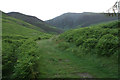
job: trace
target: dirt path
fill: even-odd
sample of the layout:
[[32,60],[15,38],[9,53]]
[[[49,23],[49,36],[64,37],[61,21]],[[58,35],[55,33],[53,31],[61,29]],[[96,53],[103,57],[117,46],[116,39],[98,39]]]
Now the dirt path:
[[39,53],[40,51],[41,60],[39,64],[40,66],[40,77],[45,78],[92,78],[92,77],[89,73],[85,72],[84,72],[83,68],[85,67],[80,67],[79,65],[81,61],[75,56],[73,54],[64,52],[57,49],[56,45],[57,46],[51,39],[49,40],[43,40],[36,42],[38,43],[39,51],[40,49]]

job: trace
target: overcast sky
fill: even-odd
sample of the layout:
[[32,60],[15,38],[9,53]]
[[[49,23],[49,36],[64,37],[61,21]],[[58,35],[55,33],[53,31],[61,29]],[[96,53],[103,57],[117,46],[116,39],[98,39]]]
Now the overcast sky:
[[46,20],[51,19],[64,13],[71,12],[81,13],[82,12],[103,12],[105,11],[114,5],[114,3],[118,0],[0,0],[0,10],[1,10],[7,13],[8,12],[19,12],[29,15],[35,16],[43,20]]

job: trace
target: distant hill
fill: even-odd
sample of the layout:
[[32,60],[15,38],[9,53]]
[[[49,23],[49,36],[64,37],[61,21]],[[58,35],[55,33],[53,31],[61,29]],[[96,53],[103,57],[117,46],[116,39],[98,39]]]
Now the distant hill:
[[13,35],[20,35],[28,37],[32,37],[39,36],[50,35],[48,34],[43,32],[43,30],[35,26],[23,21],[9,16],[4,13],[2,13],[2,35],[10,35],[8,36]]
[[35,26],[40,27],[44,32],[51,33],[61,33],[62,31],[62,30],[55,27],[51,26],[43,21],[37,18],[37,17],[26,15],[21,13],[15,12],[11,12],[6,14],[8,15],[15,18],[20,19]]
[[115,20],[119,19],[116,17],[110,17],[105,15],[101,13],[93,13],[89,12],[85,12],[83,13],[66,13],[54,18],[50,20],[47,20],[46,22],[51,25],[58,27],[56,28],[68,29],[82,27],[89,26],[90,25],[99,23],[104,22]]

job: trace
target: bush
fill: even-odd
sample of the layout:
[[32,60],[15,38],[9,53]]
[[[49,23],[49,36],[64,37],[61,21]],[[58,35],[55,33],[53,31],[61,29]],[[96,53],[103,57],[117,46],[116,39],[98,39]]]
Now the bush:
[[38,51],[36,46],[36,42],[35,42],[31,40],[27,40],[18,48],[17,52],[18,56],[17,63],[15,66],[13,77],[15,79],[19,79],[23,78],[29,80],[29,79],[33,79],[34,78],[35,79],[37,77],[38,71],[36,70],[38,66],[37,63],[37,62],[39,59],[38,54],[37,56],[38,52],[36,51]]
[[110,56],[116,52],[117,49],[118,51],[118,37],[115,36],[110,34],[105,34],[107,35],[102,36],[98,42],[97,46],[98,52],[101,56],[102,55]]
[[13,73],[14,67],[16,63],[18,57],[16,52],[17,48],[21,46],[24,41],[25,40],[12,40],[12,39],[7,37],[7,39],[3,38],[2,44],[3,42],[2,47],[2,64],[3,62],[2,66],[3,66],[2,72],[3,78],[11,78],[11,76]]
[[94,49],[98,41],[97,39],[93,38],[88,38],[88,39],[84,41],[83,46],[83,47],[91,49]]
[[37,54],[38,49],[36,45],[36,41],[35,43],[34,39],[30,39],[22,38],[21,39],[18,37],[13,36],[9,37],[5,36],[2,41],[3,41],[2,50],[2,62],[3,64],[2,66],[3,70],[2,68],[3,75],[2,73],[3,79],[15,80],[19,80],[23,79],[28,80],[35,78],[34,79],[36,78],[38,73],[37,66],[38,66],[37,63],[39,59],[38,55]]
[[84,39],[81,37],[79,37],[75,42],[76,46],[82,45],[84,43]]
[[[62,39],[67,42],[71,44],[75,44],[78,48],[79,47],[87,53],[93,53],[93,54],[95,53],[101,55],[99,54],[109,56],[113,54],[118,53],[117,51],[118,47],[118,29],[119,31],[118,25],[118,21],[114,21],[106,24],[101,24],[93,26],[80,28],[78,29],[69,30],[65,32],[59,36],[59,39]],[[68,47],[67,44],[66,47]]]

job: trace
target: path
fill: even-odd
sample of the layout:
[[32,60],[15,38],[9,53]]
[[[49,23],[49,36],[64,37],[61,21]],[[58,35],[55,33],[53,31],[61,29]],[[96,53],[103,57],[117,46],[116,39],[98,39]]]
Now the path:
[[39,69],[41,73],[40,76],[40,77],[45,78],[92,78],[92,76],[88,73],[84,72],[84,67],[80,67],[79,63],[80,63],[79,57],[78,59],[76,56],[73,55],[73,54],[62,51],[61,52],[58,48],[57,50],[56,44],[53,41],[49,39],[50,40],[42,40],[37,42],[38,44],[40,54],[41,58],[40,63],[39,62],[40,67]]

